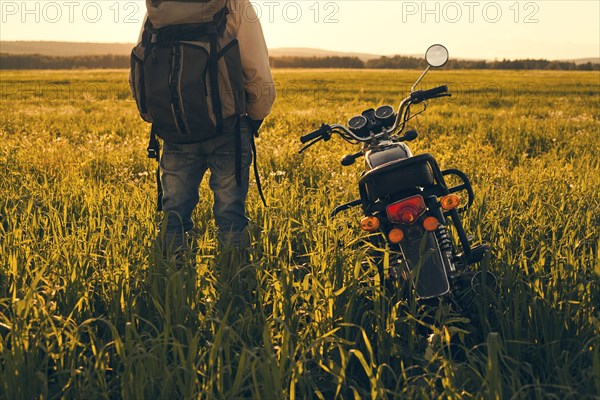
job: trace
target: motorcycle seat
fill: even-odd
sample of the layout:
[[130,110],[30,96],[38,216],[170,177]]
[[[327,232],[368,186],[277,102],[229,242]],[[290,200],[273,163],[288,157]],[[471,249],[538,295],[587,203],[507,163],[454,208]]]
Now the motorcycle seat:
[[395,194],[408,191],[412,189],[426,189],[436,185],[436,181],[435,176],[439,176],[439,168],[435,160],[431,154],[422,154],[405,159],[396,160],[380,165],[366,172],[359,180],[359,186],[361,193],[361,197],[366,196],[370,202]]

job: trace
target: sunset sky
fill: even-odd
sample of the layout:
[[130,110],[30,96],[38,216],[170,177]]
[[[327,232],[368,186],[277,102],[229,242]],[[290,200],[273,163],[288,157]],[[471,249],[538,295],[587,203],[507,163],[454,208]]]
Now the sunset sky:
[[[331,1],[297,0],[293,1],[257,1],[253,3],[260,16],[268,46],[272,48],[291,47],[309,47],[329,50],[381,54],[421,54],[431,43],[444,43],[454,57],[495,59],[510,58],[532,58],[565,59],[600,56],[600,0],[577,1],[555,0],[533,1],[453,1],[341,0]],[[5,40],[42,40],[108,42],[131,42],[136,41],[146,4],[141,0],[94,0],[20,1],[0,0],[0,39]]]

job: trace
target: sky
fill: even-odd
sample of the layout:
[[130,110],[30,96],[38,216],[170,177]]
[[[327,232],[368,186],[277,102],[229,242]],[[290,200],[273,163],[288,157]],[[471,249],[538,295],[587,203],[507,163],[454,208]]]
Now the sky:
[[[452,57],[477,59],[530,58],[563,59],[600,57],[600,0],[549,0],[527,1],[503,0],[491,1],[467,0],[463,1],[347,0],[322,1],[310,0],[282,1],[278,0],[252,1],[260,18],[269,48],[302,47],[383,55],[402,54],[421,54],[432,43],[442,43],[448,48]],[[128,43],[136,41],[145,10],[145,1],[139,0],[0,0],[0,40],[31,40]]]

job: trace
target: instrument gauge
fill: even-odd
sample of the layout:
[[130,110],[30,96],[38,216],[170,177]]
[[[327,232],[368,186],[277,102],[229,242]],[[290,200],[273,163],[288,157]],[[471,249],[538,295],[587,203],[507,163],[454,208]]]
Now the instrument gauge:
[[387,128],[391,127],[395,121],[395,113],[393,107],[388,105],[384,105],[377,108],[374,113],[376,118]]
[[348,126],[353,132],[359,136],[364,136],[368,135],[368,130],[367,126],[368,122],[367,118],[361,115],[353,117],[348,121]]

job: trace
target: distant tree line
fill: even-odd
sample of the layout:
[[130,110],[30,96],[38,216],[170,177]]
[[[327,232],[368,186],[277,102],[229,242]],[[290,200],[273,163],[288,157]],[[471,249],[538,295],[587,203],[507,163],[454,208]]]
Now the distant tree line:
[[[543,59],[526,59],[510,60],[504,59],[500,61],[496,60],[492,61],[478,60],[462,60],[450,59],[444,68],[453,69],[494,69],[517,70],[585,70],[589,71],[596,70],[600,70],[600,64],[588,62],[582,64],[566,61],[550,61]],[[406,69],[411,68],[425,68],[427,64],[424,59],[404,56],[396,56],[392,57],[382,57],[375,59],[369,60],[364,63],[366,68]]]
[[364,62],[357,57],[342,57],[338,56],[316,57],[283,56],[281,57],[270,57],[270,64],[272,68],[337,68],[360,69],[365,68]]
[[[359,69],[363,68],[376,69],[421,69],[427,66],[426,61],[420,58],[405,56],[382,57],[363,61],[357,57],[340,57],[332,56],[330,57],[271,57],[270,61],[272,68],[348,68]],[[502,61],[468,60],[449,60],[444,68],[451,69],[499,69],[522,70],[600,70],[600,63],[593,63],[589,62],[581,64],[565,61],[550,61],[543,59],[527,59],[511,60],[503,59]]]
[[129,56],[123,55],[97,55],[75,56],[52,56],[36,54],[10,54],[2,53],[0,56],[0,69],[100,69],[129,68],[130,63]]
[[[123,55],[104,55],[70,56],[66,57],[35,54],[14,54],[0,53],[0,69],[99,69],[130,68],[129,56]],[[425,68],[426,64],[424,60],[420,58],[404,56],[382,57],[365,61],[355,57],[341,57],[337,56],[319,57],[306,57],[286,56],[284,57],[271,57],[270,61],[273,68],[337,68],[360,69],[364,68],[383,69],[418,69]],[[504,59],[500,61],[450,60],[445,67],[449,69],[500,69],[523,70],[579,70],[596,71],[600,70],[600,64],[588,62],[583,64],[565,61],[550,61],[542,59],[532,59],[510,60]]]

